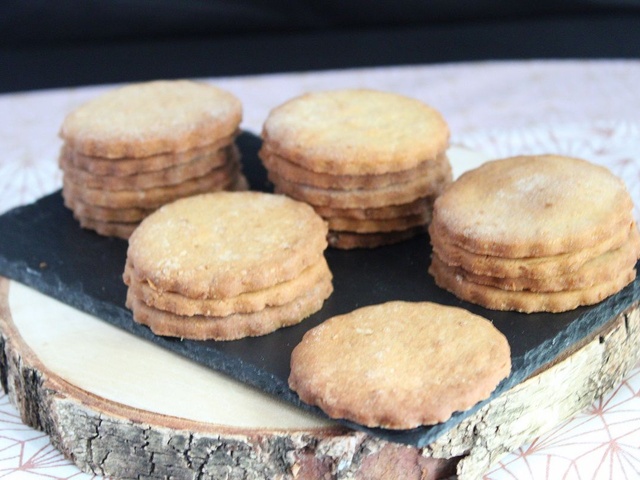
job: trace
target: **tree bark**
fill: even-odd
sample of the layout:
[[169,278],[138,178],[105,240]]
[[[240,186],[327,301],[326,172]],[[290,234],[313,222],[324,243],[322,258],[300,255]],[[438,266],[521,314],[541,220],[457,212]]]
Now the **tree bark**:
[[347,479],[430,479],[456,476],[462,480],[479,478],[502,456],[543,433],[583,409],[619,383],[640,359],[640,314],[637,304],[609,321],[605,327],[563,357],[497,398],[427,447],[419,448],[392,443],[336,425],[298,430],[251,429],[206,423],[191,419],[163,415],[103,398],[64,380],[39,359],[38,354],[24,339],[10,311],[7,299],[10,282],[0,278],[0,381],[25,423],[50,435],[52,444],[84,471],[119,478],[152,479],[168,478],[183,479],[313,479],[324,478]]

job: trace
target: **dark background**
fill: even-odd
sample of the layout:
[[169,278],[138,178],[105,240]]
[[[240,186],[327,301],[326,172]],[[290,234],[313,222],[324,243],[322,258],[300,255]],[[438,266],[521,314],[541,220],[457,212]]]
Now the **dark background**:
[[0,92],[165,78],[202,77],[387,65],[483,60],[544,58],[640,58],[640,0],[394,0],[54,0],[4,0],[0,7]]

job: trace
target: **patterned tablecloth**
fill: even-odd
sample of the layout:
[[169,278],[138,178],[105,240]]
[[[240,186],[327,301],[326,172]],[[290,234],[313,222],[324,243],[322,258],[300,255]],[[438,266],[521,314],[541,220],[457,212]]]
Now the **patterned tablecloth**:
[[[450,124],[453,142],[496,157],[522,153],[558,153],[581,157],[607,166],[625,180],[636,204],[640,204],[640,61],[530,61],[410,66],[228,78],[205,79],[235,93],[243,102],[245,111],[243,128],[258,133],[269,110],[281,102],[306,91],[347,87],[365,87],[397,92],[421,99],[439,109]],[[621,385],[582,413],[504,458],[485,478],[490,479],[640,479],[640,364],[628,376]],[[60,143],[57,132],[65,113],[82,102],[114,86],[94,86],[75,89],[18,93],[0,96],[0,212],[31,201],[60,187],[62,178],[55,162]],[[0,395],[0,476],[24,479],[51,478],[91,478],[69,463],[50,444],[47,436],[24,425],[5,395]],[[640,220],[640,210],[636,207],[636,219]]]

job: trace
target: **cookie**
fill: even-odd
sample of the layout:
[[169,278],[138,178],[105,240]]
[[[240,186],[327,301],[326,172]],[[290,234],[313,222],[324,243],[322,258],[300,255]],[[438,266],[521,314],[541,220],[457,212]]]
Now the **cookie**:
[[444,422],[456,411],[464,411],[488,397],[502,379],[509,375],[511,366],[510,349],[506,338],[487,320],[462,309],[425,302],[389,302],[383,304],[364,307],[330,319],[308,331],[292,352],[289,385],[305,403],[316,405],[330,417],[346,419],[366,426],[393,429],[407,429]]
[[438,286],[451,292],[459,298],[482,306],[489,309],[500,310],[512,310],[526,313],[539,312],[549,312],[558,313],[574,309],[580,306],[593,305],[618,292],[635,279],[636,272],[633,267],[622,270],[611,280],[599,283],[590,287],[550,292],[512,291],[471,282],[465,278],[465,272],[458,267],[451,267],[442,262],[437,256],[433,256],[429,271]]
[[640,236],[635,228],[630,238],[625,244],[616,249],[608,251],[597,257],[590,260],[574,272],[558,275],[554,275],[538,278],[529,278],[524,276],[503,278],[476,274],[461,268],[455,270],[468,282],[495,287],[505,290],[541,292],[551,292],[584,289],[600,284],[614,281],[621,271],[627,271],[633,268],[640,256]]
[[108,92],[78,107],[65,118],[59,134],[70,148],[85,155],[104,158],[143,157],[169,152],[181,152],[211,144],[219,139],[229,137],[237,131],[242,115],[241,102],[231,93],[209,84],[185,80],[157,81],[129,85]]
[[429,220],[431,214],[425,214],[421,215],[413,215],[389,219],[375,220],[366,220],[335,217],[326,218],[330,230],[337,232],[368,233],[379,233],[403,231],[411,228],[425,225]]
[[77,215],[74,214],[74,218],[79,221],[81,227],[87,229],[92,230],[101,235],[111,237],[116,237],[124,239],[128,239],[138,225],[138,222],[127,222],[107,221],[103,221]]
[[240,168],[237,162],[230,162],[226,165],[217,168],[202,176],[188,180],[178,184],[142,189],[111,191],[94,188],[89,188],[77,183],[66,177],[63,178],[63,188],[69,196],[88,204],[105,207],[116,208],[135,208],[154,209],[176,199],[205,192],[229,189],[235,181]]
[[330,231],[327,238],[330,246],[335,248],[344,249],[369,248],[375,248],[387,245],[390,245],[404,241],[414,237],[425,232],[424,226],[419,226],[406,229],[407,230],[385,232],[365,233],[359,233],[339,231]]
[[341,175],[379,174],[412,169],[422,162],[435,158],[447,148],[449,137],[448,126],[439,112],[418,100],[396,94],[364,89],[347,89],[308,93],[290,100],[272,110],[263,124],[262,135],[264,142],[272,152],[311,171]]
[[619,248],[627,242],[631,234],[638,229],[633,221],[626,229],[618,229],[607,239],[594,246],[553,256],[514,258],[509,258],[476,254],[465,250],[451,243],[433,222],[429,227],[430,237],[434,252],[447,264],[453,266],[459,266],[469,272],[479,275],[504,278],[511,278],[524,277],[532,279],[543,279],[555,276],[567,275],[580,269],[586,263],[611,250]]
[[263,126],[263,145],[259,152],[275,191],[310,204],[329,224],[329,245],[335,248],[372,248],[397,242],[411,237],[421,231],[431,218],[432,200],[451,182],[452,172],[446,153],[449,135],[448,127],[438,112],[419,101],[398,95],[370,90],[339,90],[307,94],[293,99],[271,111]]
[[183,316],[226,316],[235,313],[249,313],[259,311],[268,307],[279,306],[293,301],[317,285],[331,283],[332,275],[324,258],[316,264],[309,266],[293,279],[260,290],[246,292],[233,297],[210,299],[193,299],[173,292],[159,290],[147,282],[137,279],[133,268],[128,262],[123,277],[125,282],[134,296],[150,307]]
[[62,194],[65,206],[73,211],[75,216],[79,218],[90,219],[101,222],[138,223],[143,219],[154,211],[154,209],[148,209],[132,207],[133,208],[113,208],[97,206],[85,203],[70,196],[68,190],[63,189]]
[[95,175],[118,176],[129,176],[141,173],[152,172],[196,161],[207,161],[220,166],[227,158],[220,158],[220,150],[230,148],[235,149],[234,142],[237,133],[216,141],[210,144],[180,152],[168,152],[145,157],[129,158],[107,158],[87,156],[77,151],[65,144],[61,149],[59,159],[60,165],[69,165]]
[[136,172],[131,175],[124,176],[120,175],[97,175],[77,168],[69,163],[64,157],[60,157],[60,165],[65,177],[73,183],[92,189],[100,189],[109,191],[147,189],[158,187],[162,187],[179,184],[192,179],[202,177],[215,169],[223,166],[229,162],[239,162],[238,152],[233,149],[218,150],[212,154],[197,156],[191,162],[182,163],[159,170],[148,172]]
[[247,337],[264,335],[272,332],[280,328],[297,324],[320,309],[333,290],[331,280],[323,280],[297,298],[290,302],[279,306],[267,307],[259,311],[248,313],[235,313],[221,317],[212,317],[199,315],[189,316],[182,316],[150,307],[138,298],[129,290],[127,294],[127,307],[131,309],[136,322],[147,326],[157,335],[168,336],[198,340],[209,340],[228,341]]
[[433,224],[448,241],[472,253],[511,258],[552,256],[593,247],[605,241],[621,229],[627,230],[632,221],[632,202],[623,182],[606,169],[583,160],[556,155],[538,155],[513,157],[489,162],[460,176],[435,202]]
[[360,189],[346,190],[324,189],[291,182],[281,177],[274,172],[269,172],[268,177],[273,183],[277,192],[282,193],[315,206],[321,206],[333,208],[377,208],[391,205],[406,204],[426,196],[439,194],[443,187],[450,182],[451,172],[450,168],[433,177],[419,177],[406,182],[373,189]]
[[313,172],[269,151],[268,146],[264,144],[259,153],[262,162],[268,171],[272,171],[284,180],[320,188],[341,190],[350,189],[363,189],[380,188],[400,183],[406,183],[415,178],[435,175],[448,168],[449,162],[445,154],[441,154],[435,159],[430,159],[422,162],[413,168],[407,170],[395,171],[382,174],[338,175],[330,173]]
[[418,198],[411,202],[398,205],[391,205],[375,208],[334,208],[322,206],[313,206],[315,211],[324,218],[338,217],[339,218],[348,218],[364,220],[378,220],[391,219],[414,215],[424,215],[430,218],[435,195]]
[[186,198],[164,206],[143,220],[129,240],[128,259],[135,268],[136,276],[158,290],[169,291],[195,299],[211,299],[232,297],[247,292],[269,287],[295,278],[308,267],[319,262],[327,245],[326,238],[328,229],[325,222],[307,205],[284,196],[255,192],[219,192]]

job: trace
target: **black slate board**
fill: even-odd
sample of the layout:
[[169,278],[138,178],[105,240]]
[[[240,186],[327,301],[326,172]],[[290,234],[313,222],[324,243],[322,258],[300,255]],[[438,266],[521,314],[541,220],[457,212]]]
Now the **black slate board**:
[[[428,235],[423,235],[403,243],[371,250],[344,251],[328,249],[326,257],[334,276],[334,292],[320,311],[299,325],[280,330],[267,336],[228,342],[188,341],[154,336],[148,329],[133,322],[130,312],[124,306],[126,290],[121,278],[126,256],[127,241],[103,237],[81,228],[64,206],[60,192],[55,192],[32,204],[14,209],[0,216],[0,275],[16,280],[79,309],[209,367],[218,370],[303,408],[324,415],[317,408],[302,404],[287,385],[290,353],[305,331],[330,317],[363,306],[391,300],[430,301],[462,307],[490,319],[508,337],[512,350],[512,375],[498,386],[491,398],[514,386],[640,299],[639,279],[616,295],[593,307],[584,307],[561,314],[525,314],[491,311],[459,300],[436,286],[427,272],[430,254]],[[347,422],[343,424],[395,442],[424,446],[477,410],[486,401],[465,412],[459,412],[443,424],[404,431],[370,429]],[[260,139],[244,132],[237,140],[243,155],[245,173],[254,190],[269,190],[265,172],[257,156]]]

